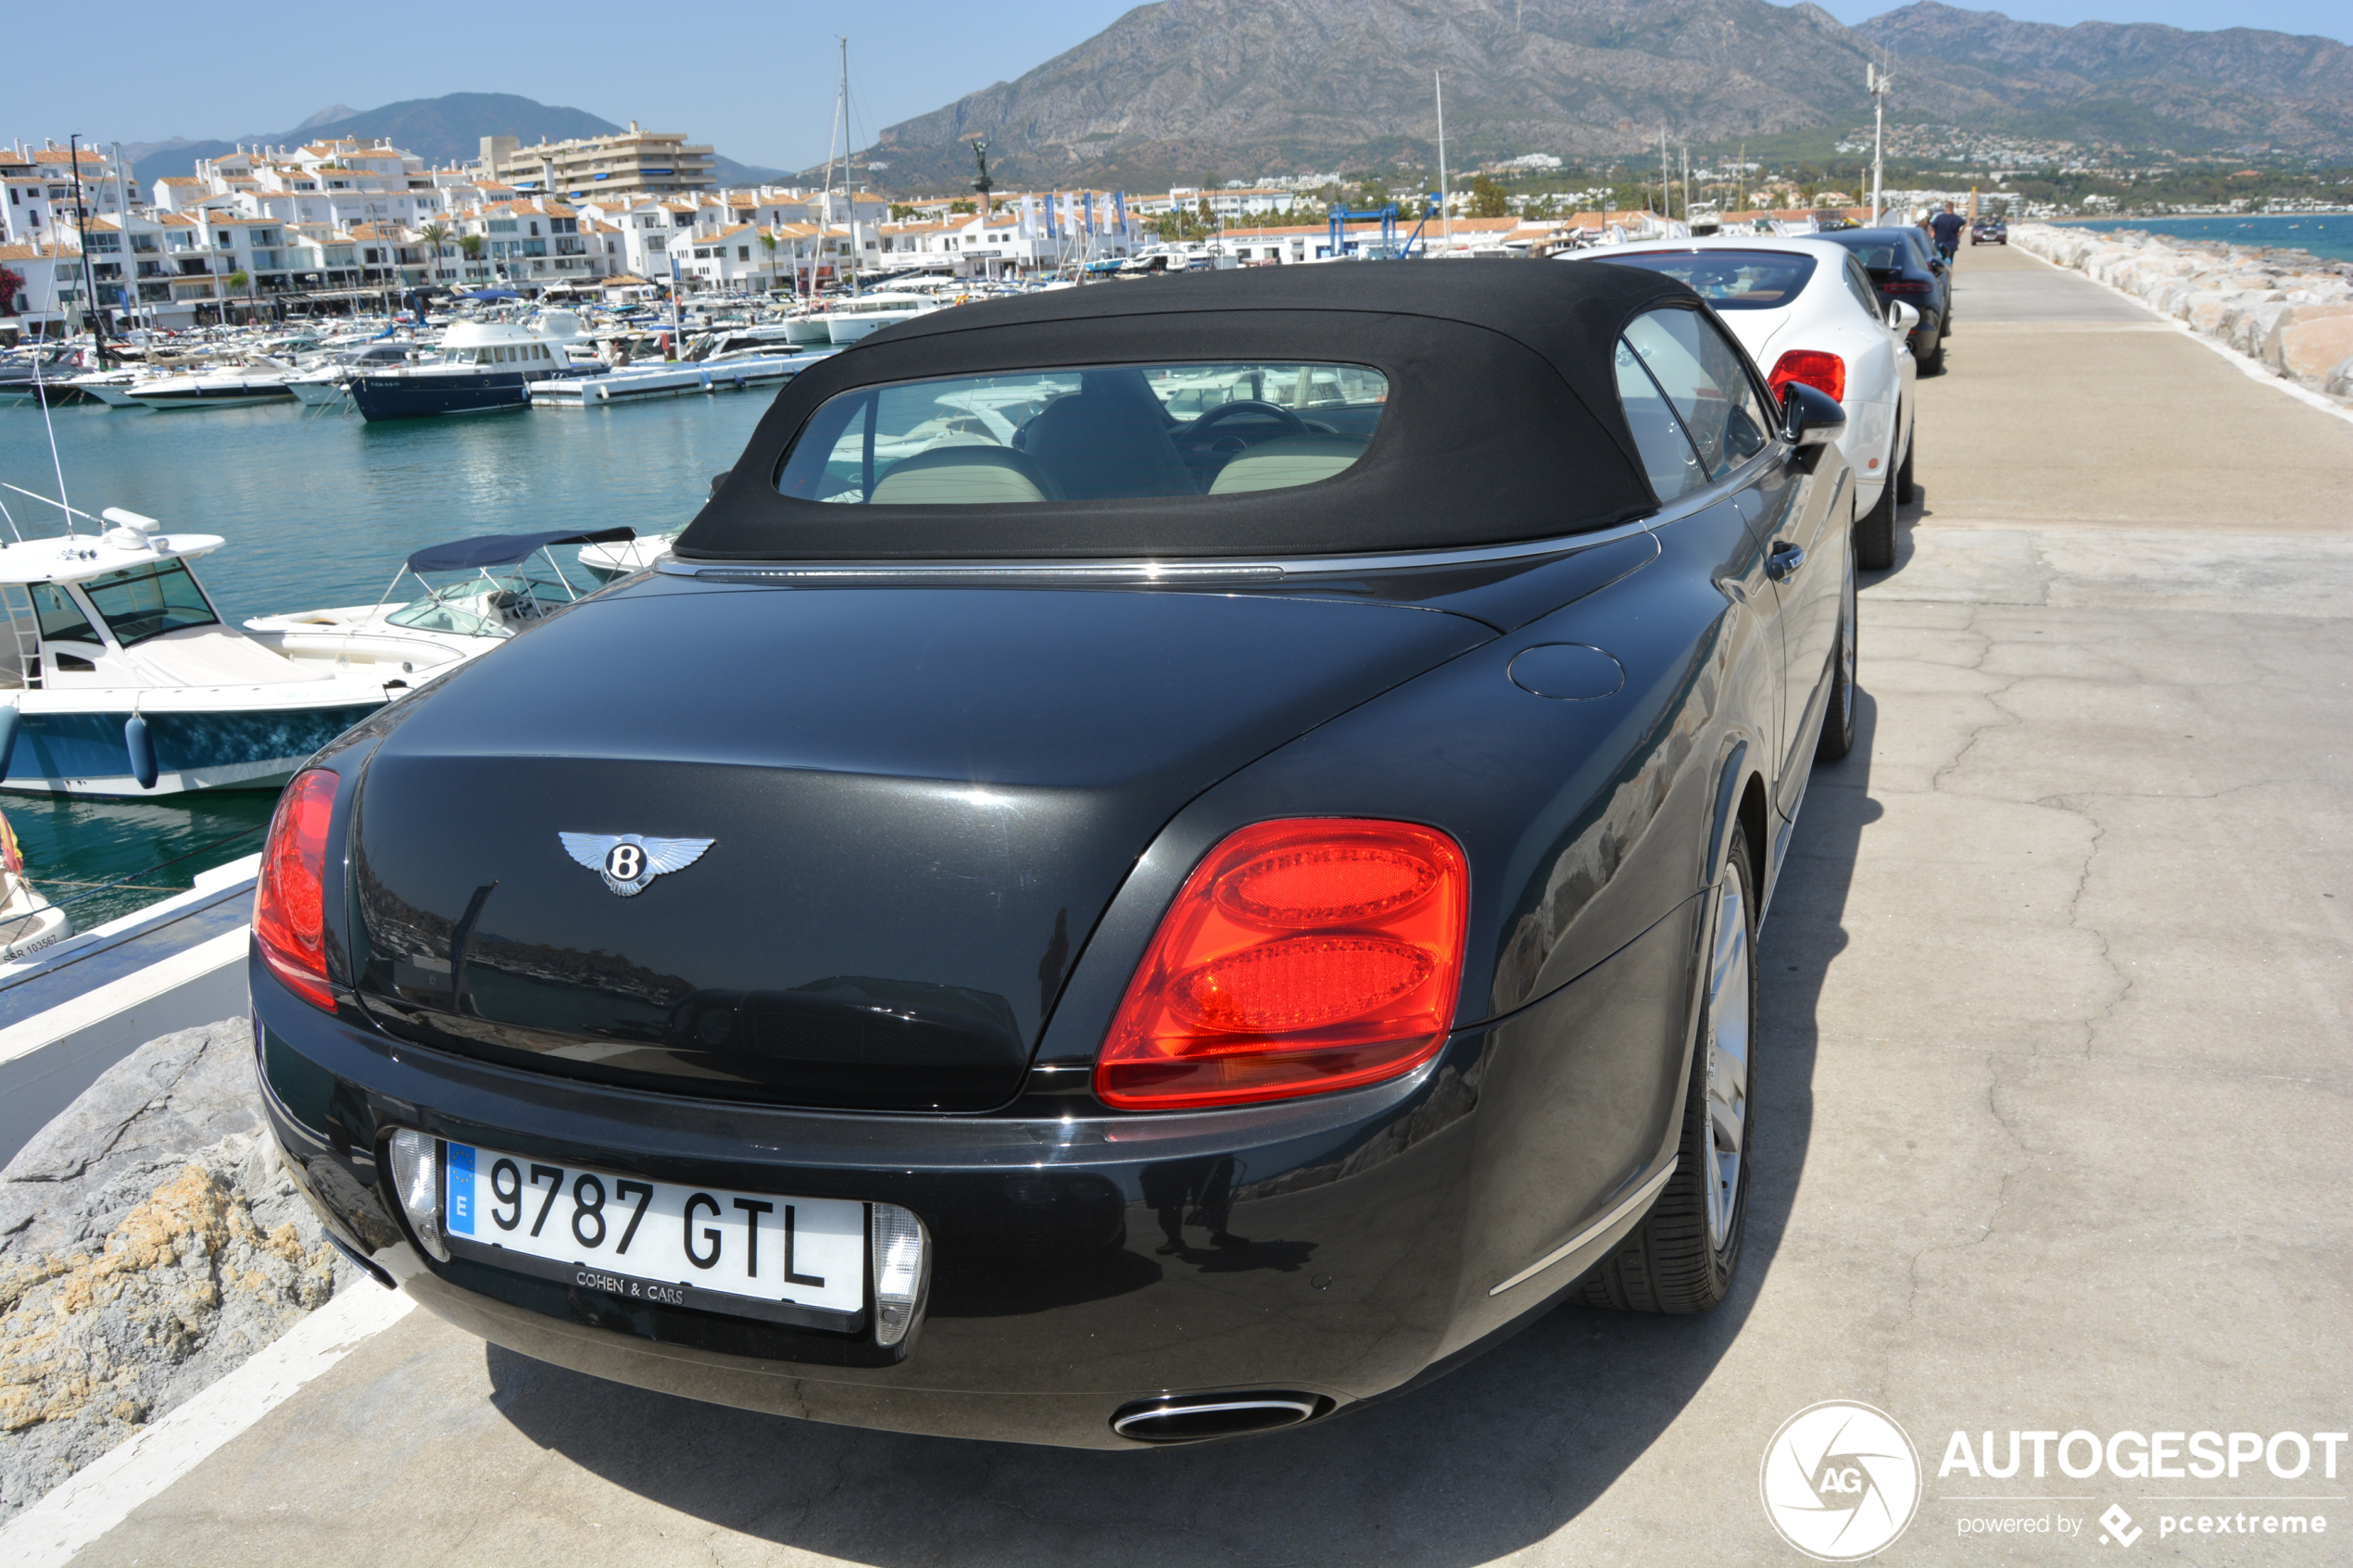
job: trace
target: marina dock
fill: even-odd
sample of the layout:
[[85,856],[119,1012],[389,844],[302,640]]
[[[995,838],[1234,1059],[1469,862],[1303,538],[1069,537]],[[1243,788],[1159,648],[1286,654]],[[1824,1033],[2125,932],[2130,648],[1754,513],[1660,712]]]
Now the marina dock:
[[[345,1299],[150,1430],[145,1453],[69,1482],[0,1532],[17,1564],[308,1564],[402,1554],[428,1562],[625,1558],[634,1563],[1101,1562],[1107,1538],[1150,1562],[1658,1562],[1683,1560],[1694,1517],[1753,1521],[1719,1544],[1723,1561],[1780,1560],[1755,1508],[1757,1455],[1781,1416],[1833,1395],[1906,1411],[1931,1468],[1947,1430],[1997,1407],[2016,1424],[2116,1432],[2158,1420],[2311,1431],[2343,1426],[2339,1359],[2306,1348],[2353,1342],[2353,1306],[2326,1270],[2353,1245],[2347,1120],[2353,778],[2343,740],[2353,646],[2353,420],[2296,400],[2139,306],[2027,255],[1988,248],[1961,253],[1948,373],[1919,381],[1919,502],[1902,513],[1896,567],[1864,579],[1856,748],[1817,772],[1761,948],[1758,1115],[1774,1130],[1752,1177],[1746,1273],[1730,1300],[1700,1323],[1563,1308],[1445,1381],[1281,1440],[1130,1454],[996,1447],[799,1423],[628,1389],[522,1359],[387,1298]],[[1969,1487],[1931,1480],[1904,1562],[1982,1562],[1955,1526]],[[2231,1316],[2233,1348],[2269,1347],[2259,1408],[2209,1328]],[[2002,1387],[1984,1383],[1985,1346],[2004,1346]]]

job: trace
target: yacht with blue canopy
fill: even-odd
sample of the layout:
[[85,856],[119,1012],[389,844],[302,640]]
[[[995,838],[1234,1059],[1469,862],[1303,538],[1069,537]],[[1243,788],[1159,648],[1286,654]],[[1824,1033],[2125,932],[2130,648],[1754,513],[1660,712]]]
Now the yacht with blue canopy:
[[[406,558],[376,603],[246,620],[245,629],[255,640],[299,664],[382,672],[396,680],[421,678],[481,655],[582,596],[551,552],[556,545],[625,545],[635,537],[632,528],[619,526],[595,530],[572,529],[479,536],[420,549]],[[404,580],[412,576],[422,594],[396,603],[394,596]]]

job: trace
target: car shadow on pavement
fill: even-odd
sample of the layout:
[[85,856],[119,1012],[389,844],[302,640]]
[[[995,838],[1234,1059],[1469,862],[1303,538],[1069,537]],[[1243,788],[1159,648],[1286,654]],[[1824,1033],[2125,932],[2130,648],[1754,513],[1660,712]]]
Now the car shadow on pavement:
[[[1709,1315],[1677,1319],[1560,1307],[1471,1364],[1414,1393],[1290,1433],[1205,1447],[1124,1452],[1072,1450],[904,1436],[766,1416],[619,1386],[486,1347],[494,1407],[522,1434],[615,1486],[712,1527],[819,1554],[892,1568],[944,1561],[1217,1562],[1282,1561],[1477,1564],[1547,1539],[1637,1463],[1709,1378],[1748,1316],[1786,1233],[1812,1126],[1817,1004],[1829,965],[1846,944],[1842,919],[1862,827],[1880,814],[1868,791],[1875,706],[1858,693],[1855,750],[1842,763],[1819,765],[1758,948],[1761,1016],[1751,1127],[1756,1132],[1743,1257],[1734,1295]],[[1788,1410],[1754,1409],[1735,1451],[1758,1456]]]

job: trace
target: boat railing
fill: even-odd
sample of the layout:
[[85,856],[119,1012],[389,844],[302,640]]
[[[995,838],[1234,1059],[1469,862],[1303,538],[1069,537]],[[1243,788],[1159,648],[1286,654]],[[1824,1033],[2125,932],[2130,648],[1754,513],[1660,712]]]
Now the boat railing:
[[28,586],[13,584],[0,585],[0,613],[6,621],[6,630],[0,630],[0,690],[40,689],[42,683],[38,621]]

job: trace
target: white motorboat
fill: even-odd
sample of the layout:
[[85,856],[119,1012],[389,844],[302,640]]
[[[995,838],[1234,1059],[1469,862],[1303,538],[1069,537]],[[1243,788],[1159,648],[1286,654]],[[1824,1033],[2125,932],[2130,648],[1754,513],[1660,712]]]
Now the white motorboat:
[[[391,677],[422,679],[492,649],[580,596],[551,553],[558,545],[585,544],[595,548],[626,547],[635,535],[628,527],[484,536],[416,551],[408,558],[376,604],[248,619],[244,627],[252,639],[296,662],[349,673],[371,671]],[[403,579],[413,576],[423,594],[411,601],[391,602]],[[542,560],[546,570],[529,570]]]
[[911,292],[890,291],[834,300],[825,317],[829,343],[837,347],[848,346],[882,329],[943,307],[945,302],[937,296]]
[[609,370],[593,376],[564,377],[530,383],[528,393],[533,407],[590,408],[646,398],[734,390],[786,380],[823,358],[824,355],[729,354],[698,363],[664,364]]
[[11,541],[0,546],[0,789],[33,794],[133,797],[220,788],[276,786],[328,741],[380,707],[408,682],[293,660],[225,625],[189,564],[225,543],[219,535],[165,533],[156,520],[108,508],[101,533]]
[[134,383],[129,392],[133,402],[160,412],[197,408],[224,408],[292,401],[295,395],[287,384],[291,372],[287,368],[264,361]]

